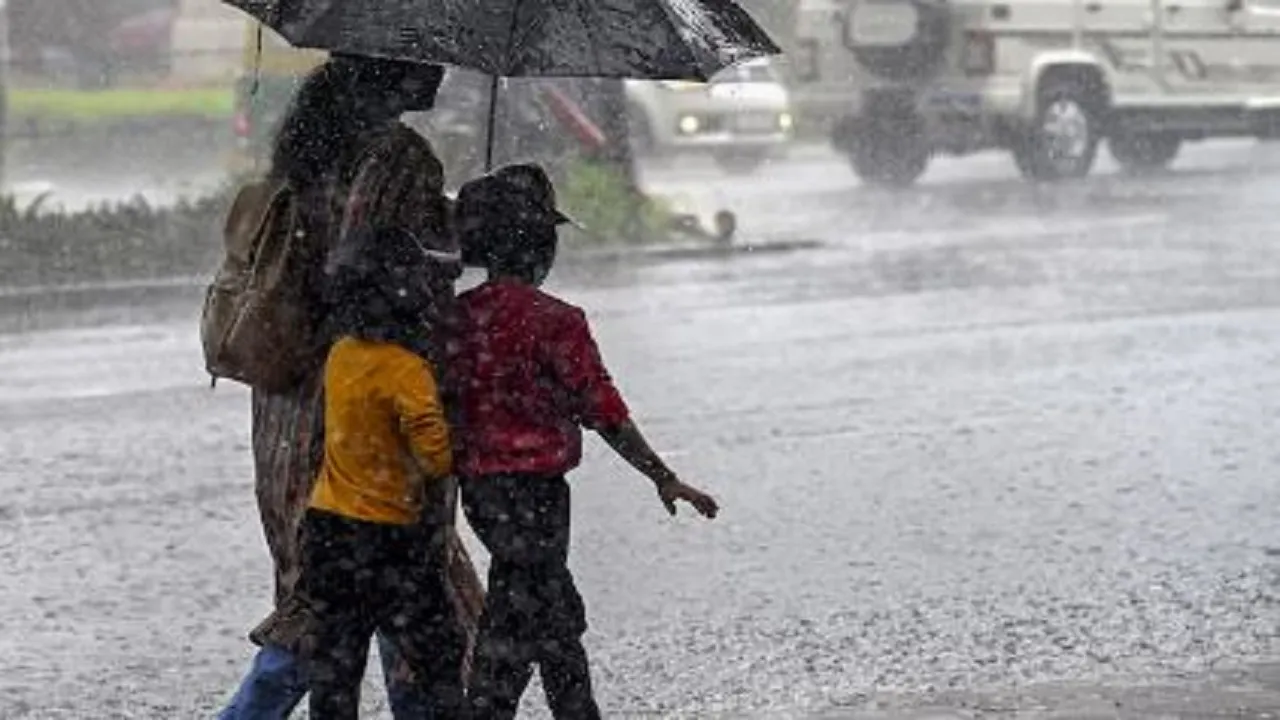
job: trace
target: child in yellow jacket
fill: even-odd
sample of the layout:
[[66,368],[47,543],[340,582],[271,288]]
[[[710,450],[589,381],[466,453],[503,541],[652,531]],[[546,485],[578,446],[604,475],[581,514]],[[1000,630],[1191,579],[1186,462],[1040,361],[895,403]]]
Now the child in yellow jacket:
[[[453,472],[451,439],[437,378],[440,374],[431,314],[452,299],[452,283],[461,269],[458,255],[434,248],[452,244],[445,231],[424,241],[429,228],[415,219],[425,210],[408,177],[409,191],[358,200],[355,212],[366,217],[344,229],[342,251],[330,285],[332,343],[324,371],[324,458],[302,526],[302,562],[297,594],[308,609],[310,628],[299,649],[310,681],[311,717],[320,720],[355,720],[370,638],[377,631],[389,639],[409,665],[423,697],[430,698],[432,718],[458,718],[466,714],[462,672],[466,640],[446,588],[445,557],[423,515],[429,484],[444,482]],[[357,183],[357,187],[396,184],[390,175],[385,182]],[[380,208],[382,200],[398,204]]]

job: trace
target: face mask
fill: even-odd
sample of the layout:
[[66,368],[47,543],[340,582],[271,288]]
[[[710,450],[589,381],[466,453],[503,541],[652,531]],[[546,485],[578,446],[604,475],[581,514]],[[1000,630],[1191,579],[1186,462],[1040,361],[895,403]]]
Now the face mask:
[[424,112],[432,110],[435,105],[436,93],[434,89],[417,82],[406,81],[397,94],[402,113],[413,112]]
[[395,96],[401,112],[424,112],[434,109],[438,91],[442,83],[442,75],[433,70],[424,68],[420,71],[414,70],[408,71],[391,94]]
[[552,250],[549,257],[546,258],[545,264],[539,265],[535,268],[532,279],[534,287],[541,287],[546,281],[549,276],[555,261],[556,251]]

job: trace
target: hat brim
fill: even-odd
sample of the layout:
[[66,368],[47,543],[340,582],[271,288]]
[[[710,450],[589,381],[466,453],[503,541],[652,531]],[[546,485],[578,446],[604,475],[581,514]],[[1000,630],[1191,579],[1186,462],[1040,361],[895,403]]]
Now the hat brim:
[[585,231],[586,229],[584,225],[572,217],[557,209],[553,211],[553,220],[556,225],[569,225],[579,230]]

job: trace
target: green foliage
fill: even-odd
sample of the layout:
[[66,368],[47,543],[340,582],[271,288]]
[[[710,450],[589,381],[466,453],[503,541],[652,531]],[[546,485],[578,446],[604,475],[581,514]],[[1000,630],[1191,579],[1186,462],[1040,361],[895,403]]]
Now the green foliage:
[[[71,212],[49,207],[47,196],[23,204],[13,197],[0,197],[0,289],[69,284],[158,280],[207,275],[215,269],[223,254],[222,224],[231,196],[230,188],[210,196],[159,208],[141,199]],[[587,228],[586,232],[568,231],[566,240],[581,244],[669,242],[677,236],[677,218],[663,204],[634,191],[621,173],[607,166],[580,161],[572,165],[558,185],[561,206]]]
[[651,242],[661,239],[670,220],[670,213],[662,204],[636,191],[618,168],[596,162],[576,161],[568,167],[564,177],[558,184],[558,200],[564,210],[585,227],[585,231],[571,231],[570,236],[584,243]]
[[114,89],[95,91],[76,90],[15,88],[9,91],[10,112],[17,120],[96,121],[108,122],[123,120],[183,117],[220,118],[230,117],[234,109],[234,92],[229,88],[195,89]]
[[228,198],[221,194],[168,207],[155,207],[140,199],[125,203],[97,207],[70,213],[45,210],[45,197],[22,207],[13,197],[0,198],[0,281],[0,288],[82,283],[164,279],[201,274],[213,270],[222,251],[219,229]]

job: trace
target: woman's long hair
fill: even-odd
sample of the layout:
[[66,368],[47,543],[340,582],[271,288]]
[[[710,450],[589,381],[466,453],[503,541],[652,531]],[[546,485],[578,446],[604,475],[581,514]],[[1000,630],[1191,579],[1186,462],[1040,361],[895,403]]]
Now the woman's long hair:
[[[326,257],[339,242],[352,183],[370,145],[386,139],[388,133],[399,134],[393,115],[400,102],[385,102],[392,94],[403,92],[402,82],[411,72],[425,75],[427,91],[434,93],[429,81],[443,73],[442,68],[363,58],[333,57],[311,72],[302,82],[279,128],[272,153],[270,178],[293,189],[301,229],[311,240],[299,251],[309,255],[302,263],[309,269],[303,282],[308,305],[314,309],[314,323],[331,325],[332,295],[324,269]],[[427,145],[428,163],[420,151],[411,155],[430,174],[440,165]],[[409,147],[401,134],[398,142]]]
[[328,61],[308,74],[301,84],[279,127],[272,153],[270,174],[275,179],[288,182],[298,189],[309,188],[333,179],[352,159],[351,154],[359,149],[361,134],[366,130],[354,91],[358,77],[353,65]]
[[[360,160],[369,132],[393,121],[405,101],[417,104],[433,99],[444,76],[444,69],[439,65],[347,56],[334,56],[310,73],[301,84],[279,128],[273,150],[271,173],[277,179],[290,181],[299,189],[335,176],[345,181],[351,178],[342,176]],[[421,98],[404,98],[404,83],[410,77],[419,79]],[[393,96],[399,97],[395,103],[389,102]]]
[[305,275],[301,279],[304,302],[311,310],[310,322],[321,329],[330,321],[329,292],[323,272],[324,259],[336,238],[341,216],[348,166],[354,162],[350,155],[361,149],[365,127],[352,90],[357,77],[351,66],[330,60],[311,72],[301,84],[278,130],[272,154],[269,178],[292,189],[299,230],[306,240],[295,248]]
[[338,241],[326,264],[335,333],[399,343],[439,363],[440,334],[449,328],[453,311],[454,283],[461,269],[460,259],[454,260],[457,246],[449,227],[442,168],[428,141],[407,127],[397,126],[369,150],[357,170],[351,189]]
[[444,195],[444,173],[442,165],[428,140],[407,126],[397,123],[386,135],[367,151],[356,170],[345,207],[342,228],[343,235],[366,229],[402,228],[424,239],[432,250],[451,251],[456,245],[448,226],[448,203]]

